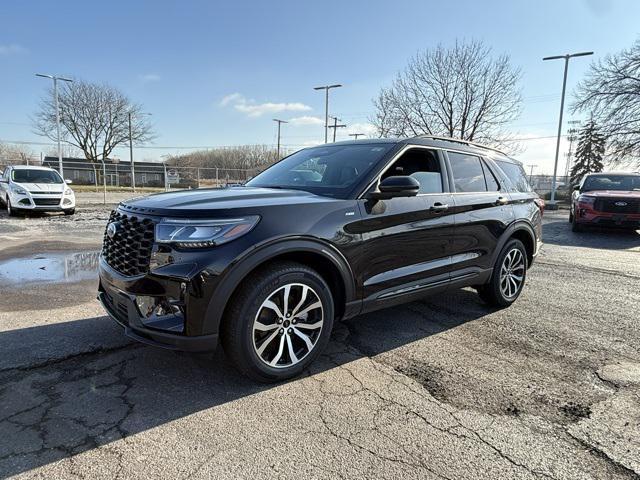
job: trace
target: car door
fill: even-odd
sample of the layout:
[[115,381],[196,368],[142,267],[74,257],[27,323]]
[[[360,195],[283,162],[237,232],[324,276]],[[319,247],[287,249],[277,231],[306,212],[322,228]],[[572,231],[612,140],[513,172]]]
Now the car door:
[[500,238],[514,218],[514,214],[505,185],[500,182],[486,160],[479,155],[464,152],[448,151],[446,153],[451,183],[453,187],[453,197],[455,208],[455,230],[452,240],[451,256],[452,270],[451,277],[452,283],[459,282],[472,285],[474,278],[486,274],[493,266],[493,256]]
[[376,180],[371,188],[375,189],[380,180],[387,176],[408,175],[417,179],[422,186],[417,196],[375,200],[364,198],[358,201],[362,219],[354,226],[362,236],[362,245],[358,269],[362,274],[360,280],[364,311],[371,310],[394,301],[407,301],[406,296],[428,290],[444,289],[447,285],[450,268],[450,238],[453,232],[454,223],[452,207],[453,198],[450,194],[443,156],[437,150],[416,146],[411,146],[402,150]]

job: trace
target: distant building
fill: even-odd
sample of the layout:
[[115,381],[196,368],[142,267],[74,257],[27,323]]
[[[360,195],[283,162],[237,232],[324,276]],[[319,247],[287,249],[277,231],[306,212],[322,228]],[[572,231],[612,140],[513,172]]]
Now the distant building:
[[[63,167],[65,179],[71,179],[74,184],[89,185],[103,184],[103,166],[101,161],[93,163],[84,159],[64,157],[63,162]],[[136,186],[161,187],[165,185],[165,171],[163,163],[153,162],[135,161],[134,165]],[[107,186],[131,186],[131,166],[129,161],[123,161],[115,159],[105,159],[104,164],[104,172]],[[57,170],[59,161],[57,157],[46,156],[43,161],[43,165]]]

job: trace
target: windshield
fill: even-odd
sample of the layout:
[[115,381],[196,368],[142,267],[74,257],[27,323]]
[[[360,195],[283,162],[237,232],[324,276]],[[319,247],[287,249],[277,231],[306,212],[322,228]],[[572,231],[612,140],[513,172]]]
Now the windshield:
[[625,191],[640,190],[640,175],[594,175],[586,178],[582,187],[581,191],[606,190],[612,190]]
[[12,180],[17,183],[31,183],[54,184],[61,184],[63,181],[59,174],[55,171],[51,170],[27,169],[16,169],[12,171]]
[[341,198],[347,198],[354,188],[374,167],[381,159],[395,144],[377,143],[370,144],[330,145],[305,149],[295,153],[272,166],[248,182],[246,186],[257,187],[286,188],[304,190],[315,194]]

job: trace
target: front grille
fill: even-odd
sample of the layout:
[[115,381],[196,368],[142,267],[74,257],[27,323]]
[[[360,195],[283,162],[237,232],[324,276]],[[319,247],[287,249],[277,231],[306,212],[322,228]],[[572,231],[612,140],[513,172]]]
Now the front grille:
[[60,204],[61,197],[60,199],[60,197],[56,198],[34,198],[33,200],[35,204],[35,205],[46,206],[56,206]]
[[[102,253],[104,259],[113,269],[126,276],[136,276],[148,273],[154,238],[154,223],[151,219],[138,217],[121,213],[117,211],[112,211],[104,237]],[[116,225],[116,233],[111,238],[108,234],[108,228],[111,223]]]
[[616,198],[597,198],[594,205],[594,209],[597,211],[611,213],[627,213],[631,214],[636,213],[640,213],[640,199]]

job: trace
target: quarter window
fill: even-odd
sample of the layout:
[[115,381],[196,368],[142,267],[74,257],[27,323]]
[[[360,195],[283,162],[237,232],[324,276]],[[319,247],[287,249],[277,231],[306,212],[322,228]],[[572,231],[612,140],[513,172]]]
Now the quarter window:
[[493,173],[488,166],[485,161],[482,161],[482,165],[484,171],[487,190],[491,192],[500,190],[500,187]]
[[476,156],[454,152],[448,152],[456,192],[487,192],[487,186],[483,167],[480,158]]
[[526,174],[523,168],[520,164],[508,162],[501,160],[495,160],[496,163],[509,179],[512,184],[515,191],[520,192],[527,193],[532,191],[531,187],[527,179]]

